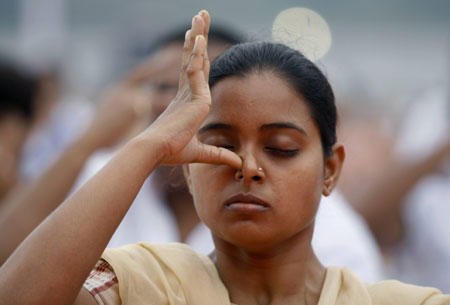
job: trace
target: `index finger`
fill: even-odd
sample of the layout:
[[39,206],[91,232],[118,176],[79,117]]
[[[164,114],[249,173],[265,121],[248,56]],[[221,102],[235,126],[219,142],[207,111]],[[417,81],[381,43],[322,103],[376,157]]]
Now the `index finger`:
[[201,143],[200,145],[200,149],[196,158],[195,158],[189,163],[198,163],[219,164],[217,165],[223,164],[228,165],[236,169],[242,169],[242,160],[236,153],[222,147],[218,147]]

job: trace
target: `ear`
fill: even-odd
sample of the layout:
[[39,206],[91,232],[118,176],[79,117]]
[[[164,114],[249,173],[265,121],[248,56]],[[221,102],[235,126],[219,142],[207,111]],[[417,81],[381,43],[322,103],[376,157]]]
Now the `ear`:
[[342,144],[337,143],[333,145],[332,150],[333,153],[331,157],[326,157],[325,161],[325,165],[324,182],[322,193],[325,196],[329,196],[336,185],[340,176],[343,164],[345,157],[345,152],[344,148]]
[[184,177],[190,193],[192,196],[192,183],[190,174],[189,165],[190,164],[183,164],[182,166]]

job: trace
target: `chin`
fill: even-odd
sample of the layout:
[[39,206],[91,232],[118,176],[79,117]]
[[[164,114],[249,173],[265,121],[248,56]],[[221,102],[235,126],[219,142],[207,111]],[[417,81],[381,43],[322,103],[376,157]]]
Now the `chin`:
[[[237,248],[250,254],[264,254],[269,255],[288,247],[297,246],[306,242],[310,244],[314,227],[314,220],[302,226],[295,227],[283,227],[275,224],[263,226],[257,222],[249,221],[242,221],[225,226],[225,230],[219,230],[223,228],[212,228],[213,236],[216,246],[224,245],[227,247]],[[219,229],[217,232],[213,229]]]
[[229,226],[223,234],[213,234],[215,241],[219,238],[221,243],[225,243],[232,247],[236,247],[250,253],[257,253],[269,251],[278,245],[283,240],[279,239],[282,235],[272,230],[264,229],[250,221],[248,222],[243,222]]

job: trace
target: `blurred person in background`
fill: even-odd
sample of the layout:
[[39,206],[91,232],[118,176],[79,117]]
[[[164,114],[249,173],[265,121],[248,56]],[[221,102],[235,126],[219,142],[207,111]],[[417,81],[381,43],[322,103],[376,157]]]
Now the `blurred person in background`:
[[400,220],[402,231],[401,238],[387,252],[388,271],[391,276],[417,284],[437,287],[443,291],[450,293],[450,275],[442,270],[450,270],[450,131],[450,104],[449,87],[441,84],[427,89],[413,101],[406,111],[401,126],[395,149],[395,156],[406,164],[402,176],[393,177],[401,188],[403,179],[414,186],[400,200],[401,216]]
[[[213,243],[209,230],[199,219],[195,210],[192,199],[183,177],[181,167],[171,167],[159,166],[144,184],[120,225],[109,242],[108,247],[117,247],[127,244],[150,240],[157,242],[184,242],[200,253],[209,254],[213,249]],[[321,261],[329,265],[348,266],[367,281],[375,281],[383,278],[381,256],[374,240],[363,219],[358,215],[338,192],[334,192],[332,196],[323,198],[316,222],[313,244]],[[150,90],[151,99],[151,121],[155,120],[166,108],[177,92],[180,61],[185,34],[184,30],[179,29],[154,42],[153,53],[135,72],[134,79]],[[214,28],[210,29],[208,52],[211,60],[241,40],[224,28]],[[81,185],[102,168],[115,155],[115,151],[99,151],[88,162],[77,184]]]
[[[104,100],[100,104],[92,120],[76,139],[66,146],[47,168],[36,178],[30,182],[25,182],[17,188],[1,202],[0,211],[0,265],[4,263],[9,256],[28,234],[56,209],[63,200],[67,197],[86,161],[93,153],[99,149],[116,145],[124,138],[136,124],[143,120],[148,120],[150,107],[144,92],[136,84],[130,76],[105,96]],[[17,123],[24,123],[19,120],[14,124],[18,126],[10,138],[20,140],[19,144],[24,142],[23,126]],[[11,111],[11,107],[5,109],[2,98],[2,118],[16,118],[17,114]],[[7,87],[10,90],[17,90],[21,94],[25,94],[26,90],[16,85]],[[14,146],[15,152],[14,157],[19,158],[21,147]],[[15,172],[18,172],[18,160],[16,160]],[[7,173],[7,177],[16,177],[11,173]],[[9,80],[15,76],[7,74]],[[2,170],[8,167],[1,165]],[[11,99],[5,99],[9,104]],[[2,81],[2,85],[7,83]]]
[[450,269],[450,224],[448,220],[450,215],[450,139],[449,135],[450,129],[450,105],[445,89],[438,88],[429,91],[417,100],[410,103],[404,113],[398,130],[393,132],[383,126],[383,119],[379,116],[367,117],[346,113],[354,119],[344,118],[340,136],[349,149],[349,154],[339,187],[351,204],[366,220],[384,254],[387,272],[390,277],[415,284],[437,287],[445,292],[450,292],[450,278],[448,274],[441,271]]
[[20,176],[19,172],[21,152],[26,138],[29,133],[35,118],[36,99],[38,92],[38,80],[28,72],[20,68],[13,65],[10,60],[5,57],[1,57],[0,60],[0,207],[6,195],[20,182]]
[[39,71],[39,92],[36,103],[36,114],[29,137],[27,138],[23,148],[21,161],[20,172],[21,178],[27,182],[31,182],[38,178],[53,162],[59,155],[66,148],[84,132],[86,127],[93,118],[95,110],[91,102],[79,96],[70,95],[66,91],[58,69],[48,67]]

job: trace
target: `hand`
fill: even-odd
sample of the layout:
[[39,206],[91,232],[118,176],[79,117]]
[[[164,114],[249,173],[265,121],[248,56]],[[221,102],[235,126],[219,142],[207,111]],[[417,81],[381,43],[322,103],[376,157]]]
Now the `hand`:
[[195,135],[209,112],[211,103],[211,96],[208,83],[210,64],[207,53],[207,40],[210,22],[209,13],[202,11],[192,19],[192,28],[187,31],[183,51],[182,64],[177,95],[167,108],[142,136],[151,135],[156,138],[163,152],[160,164],[173,165],[198,162],[203,163],[226,164],[239,169],[242,164],[240,157],[226,149],[204,144],[199,141]]
[[127,140],[131,138],[146,128],[150,125],[150,115],[151,105],[149,93],[139,83],[131,82],[127,77],[124,80],[106,93],[101,103],[97,108],[95,115],[89,127],[84,134],[85,140],[93,150],[106,147],[110,147]]

